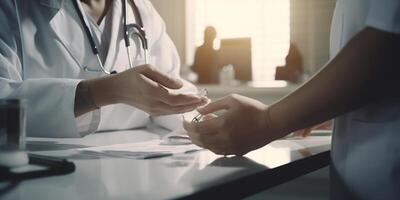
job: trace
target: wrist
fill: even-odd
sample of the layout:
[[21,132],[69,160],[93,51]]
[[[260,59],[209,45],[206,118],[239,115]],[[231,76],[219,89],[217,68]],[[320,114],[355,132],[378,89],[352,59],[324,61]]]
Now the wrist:
[[104,106],[118,103],[117,100],[115,93],[115,89],[113,88],[111,83],[109,77],[104,77],[100,78],[88,80],[83,81],[87,86],[94,103],[97,107],[101,107]]
[[285,136],[285,132],[283,129],[283,127],[279,127],[279,123],[275,123],[274,120],[273,115],[272,117],[271,107],[267,107],[263,112],[263,118],[262,118],[265,124],[265,129],[267,130],[264,132],[267,132],[269,136],[267,137],[271,138],[271,135],[274,140],[277,139],[281,138]]
[[76,88],[75,95],[74,107],[74,111],[75,117],[81,116],[81,115],[99,108],[98,107],[95,103],[90,93],[89,89],[87,85],[84,81],[80,81],[82,82],[79,82]]

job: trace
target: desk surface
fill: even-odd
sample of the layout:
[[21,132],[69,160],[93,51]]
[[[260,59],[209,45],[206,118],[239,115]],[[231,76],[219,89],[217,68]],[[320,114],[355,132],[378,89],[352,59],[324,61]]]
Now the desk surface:
[[77,139],[48,139],[40,138],[30,139],[26,147],[32,152],[45,155],[50,155],[67,158],[76,164],[76,170],[73,174],[25,181],[5,189],[7,183],[1,182],[0,199],[39,199],[43,200],[50,199],[95,199],[99,200],[106,199],[178,199],[185,198],[198,199],[210,197],[242,197],[276,185],[324,166],[328,164],[329,160],[330,136],[315,136],[300,140],[282,140],[276,141],[258,150],[252,152],[243,157],[220,157],[206,150],[193,153],[155,159],[139,160],[105,157],[95,157],[78,152],[75,148],[122,143],[137,142],[160,138],[164,134],[162,130],[150,132],[146,130],[135,130],[109,133],[100,133]]

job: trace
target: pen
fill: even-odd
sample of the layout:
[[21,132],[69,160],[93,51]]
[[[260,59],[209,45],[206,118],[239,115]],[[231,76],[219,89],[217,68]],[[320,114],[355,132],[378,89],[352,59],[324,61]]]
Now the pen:
[[156,154],[142,157],[144,158],[142,159],[149,159],[158,158],[170,156],[174,155],[171,153],[165,153],[163,154]]
[[174,135],[176,136],[169,136],[168,139],[168,144],[173,145],[185,145],[192,144],[192,142],[189,136],[181,135],[182,136],[178,135]]
[[144,159],[159,158],[161,157],[172,156],[173,154],[169,152],[140,152],[122,151],[117,151],[110,150],[106,151],[103,151],[103,153],[113,156],[125,158]]
[[75,168],[74,164],[63,158],[61,158],[50,156],[46,156],[42,155],[34,154],[29,153],[29,160],[30,164],[34,164],[45,165],[51,167],[56,167],[71,168],[73,171]]

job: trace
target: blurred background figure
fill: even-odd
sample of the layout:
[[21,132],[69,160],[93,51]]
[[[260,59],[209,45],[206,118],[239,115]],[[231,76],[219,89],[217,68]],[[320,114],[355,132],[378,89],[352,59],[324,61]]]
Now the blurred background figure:
[[214,48],[214,42],[217,36],[217,33],[214,27],[210,26],[205,28],[204,35],[204,43],[196,50],[194,63],[192,69],[198,76],[197,83],[204,84],[215,84],[219,83],[219,73],[220,69],[219,60],[219,51]]
[[304,70],[303,61],[302,55],[299,49],[295,43],[291,42],[290,45],[288,54],[286,57],[286,64],[283,66],[278,66],[276,69],[275,80],[283,80],[287,81],[291,83],[300,83],[302,80]]
[[[197,84],[227,84],[229,85],[235,81],[246,82],[252,80],[252,65],[251,42],[251,38],[229,38],[216,41],[217,35],[216,29],[211,26],[207,26],[204,32],[204,43],[197,48],[194,59],[194,64],[192,65],[192,69],[197,75]],[[219,48],[215,48],[217,41]]]

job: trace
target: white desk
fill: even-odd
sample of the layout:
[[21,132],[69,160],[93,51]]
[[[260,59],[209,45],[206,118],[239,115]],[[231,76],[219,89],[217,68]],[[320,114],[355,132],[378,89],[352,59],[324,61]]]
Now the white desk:
[[[29,140],[28,149],[35,153],[54,156],[65,157],[74,162],[77,170],[72,174],[24,181],[6,191],[2,190],[0,199],[11,199],[15,200],[24,199],[34,200],[38,199],[42,200],[51,199],[65,200],[80,199],[137,199],[146,200],[191,198],[196,199],[214,197],[228,198],[239,197],[270,187],[328,164],[327,157],[328,153],[324,153],[324,158],[317,156],[330,149],[330,136],[317,136],[302,140],[280,140],[272,143],[243,157],[226,158],[220,157],[206,150],[199,152],[155,159],[141,160],[90,156],[79,152],[73,149],[89,146],[136,142],[159,138],[166,132],[158,129],[152,133],[146,130],[136,130],[108,133],[101,133],[92,135],[79,139],[43,139],[37,138]],[[4,188],[7,183],[0,181],[0,185]]]

